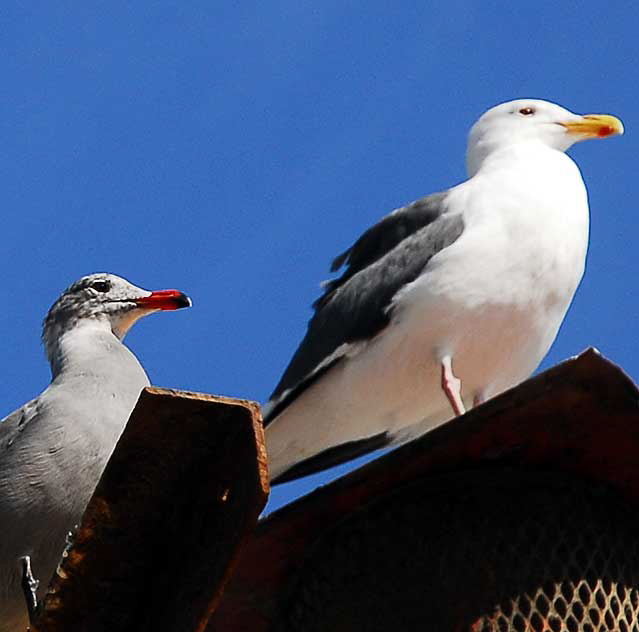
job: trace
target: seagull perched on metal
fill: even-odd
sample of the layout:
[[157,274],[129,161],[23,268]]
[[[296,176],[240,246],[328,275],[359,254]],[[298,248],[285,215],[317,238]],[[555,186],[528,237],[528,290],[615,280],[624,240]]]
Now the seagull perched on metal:
[[588,243],[589,215],[586,189],[577,165],[564,153],[574,142],[624,133],[621,121],[610,115],[578,115],[547,101],[524,99],[500,104],[487,111],[471,129],[467,151],[468,180],[448,190],[424,197],[383,217],[332,263],[332,272],[346,266],[341,276],[326,283],[306,335],[263,411],[272,482],[279,483],[319,471],[374,449],[406,441],[524,380],[535,370],[553,342],[583,274]]
[[22,585],[25,559],[30,559],[35,574],[41,578],[39,595],[43,593],[64,551],[66,535],[78,522],[143,388],[149,385],[147,375],[135,356],[121,341],[137,319],[159,310],[174,310],[192,305],[190,299],[178,290],[167,290],[152,292],[142,289],[115,275],[102,273],[84,277],[69,287],[52,306],[44,322],[43,341],[52,371],[52,382],[45,391],[0,422],[0,632],[24,631],[28,624],[27,608]]

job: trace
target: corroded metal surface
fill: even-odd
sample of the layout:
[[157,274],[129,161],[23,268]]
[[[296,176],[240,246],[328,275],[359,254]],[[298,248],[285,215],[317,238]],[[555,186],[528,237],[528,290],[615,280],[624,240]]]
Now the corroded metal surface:
[[280,607],[274,631],[281,632],[383,632],[394,629],[402,632],[445,631],[500,632],[617,632],[639,629],[639,546],[636,535],[639,524],[637,513],[624,504],[607,487],[558,476],[506,469],[491,469],[424,479],[351,514],[344,522],[318,540],[307,556]]
[[[277,512],[261,523],[242,551],[238,565],[221,601],[207,628],[209,632],[267,631],[283,625],[294,603],[287,601],[304,573],[313,573],[308,563],[309,552],[320,546],[323,539],[352,514],[417,481],[461,471],[509,468],[531,472],[552,472],[558,477],[576,478],[605,486],[618,494],[619,502],[635,506],[639,501],[639,395],[635,385],[621,370],[594,351],[590,350],[547,371],[458,418]],[[481,620],[477,618],[474,632],[485,629]],[[390,529],[385,539],[393,541],[398,536]],[[395,584],[394,589],[400,591],[405,587]],[[552,513],[543,516],[552,521]],[[424,575],[424,587],[430,579]]]
[[202,630],[218,601],[243,539],[253,528],[268,496],[268,478],[259,407],[251,402],[156,388],[145,388],[91,500],[70,549],[50,587],[34,632],[164,631],[169,632]]

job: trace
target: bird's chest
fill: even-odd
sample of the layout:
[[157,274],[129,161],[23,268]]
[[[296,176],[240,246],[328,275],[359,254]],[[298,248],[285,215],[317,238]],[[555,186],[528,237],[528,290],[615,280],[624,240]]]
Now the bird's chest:
[[[49,390],[43,400],[43,405],[49,421],[47,425],[47,436],[42,439],[49,455],[50,467],[57,470],[61,479],[67,476],[74,477],[81,471],[84,476],[87,487],[91,489],[100,474],[132,411],[141,391],[148,383],[146,375],[137,362],[120,362],[121,370],[89,374],[79,372]],[[55,484],[62,484],[60,479]]]
[[498,196],[493,187],[483,182],[483,189],[464,199],[452,201],[467,210],[464,215],[465,228],[459,239],[432,259],[420,277],[402,291],[395,299],[393,315],[396,349],[400,357],[399,366],[418,365],[419,358],[429,357],[435,360],[443,354],[452,354],[456,371],[471,385],[481,388],[484,383],[494,383],[504,370],[513,381],[523,379],[535,368],[549,347],[565,314],[583,273],[588,237],[588,213],[585,193],[579,179],[574,187],[549,196],[530,186],[502,187]]
[[522,221],[509,218],[495,228],[489,236],[483,230],[470,245],[475,252],[475,265],[467,271],[465,279],[457,279],[457,297],[463,301],[463,295],[459,293],[463,285],[469,285],[467,297],[472,303],[514,306],[523,309],[550,309],[571,299],[583,274],[587,244],[585,231],[576,231],[568,223],[551,218],[547,221]]
[[440,277],[433,287],[434,291],[473,307],[488,304],[519,308],[523,310],[552,309],[554,305],[567,306],[583,274],[588,238],[588,211],[586,193],[580,178],[552,186],[552,174],[543,173],[541,177],[500,187],[498,196],[493,183],[487,184],[469,200],[465,231],[457,242],[443,252],[433,267]]

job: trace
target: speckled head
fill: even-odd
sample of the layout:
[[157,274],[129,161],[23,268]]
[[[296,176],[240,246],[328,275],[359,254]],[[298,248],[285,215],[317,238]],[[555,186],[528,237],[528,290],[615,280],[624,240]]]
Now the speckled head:
[[44,321],[42,338],[49,357],[53,346],[61,336],[84,320],[95,320],[108,323],[113,334],[122,340],[133,324],[142,317],[156,311],[180,309],[191,305],[190,298],[178,290],[164,290],[152,292],[138,287],[117,275],[106,273],[96,273],[81,278],[66,289],[50,309]]

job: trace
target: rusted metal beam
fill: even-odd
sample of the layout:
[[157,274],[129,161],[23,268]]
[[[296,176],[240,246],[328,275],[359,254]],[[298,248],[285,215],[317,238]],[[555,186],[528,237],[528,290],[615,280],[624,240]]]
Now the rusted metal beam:
[[216,606],[244,539],[253,529],[268,496],[268,477],[259,406],[253,402],[158,388],[145,388],[90,502],[72,544],[40,608],[32,632],[158,631],[169,632],[202,631]]
[[207,632],[263,632],[279,628],[279,614],[309,554],[325,535],[355,512],[392,494],[415,481],[462,471],[499,467],[511,467],[521,471],[557,472],[608,485],[630,503],[639,504],[639,390],[622,370],[593,350],[588,351],[545,372],[340,479],[283,508],[261,523],[242,551],[238,565],[217,610],[210,620]]

